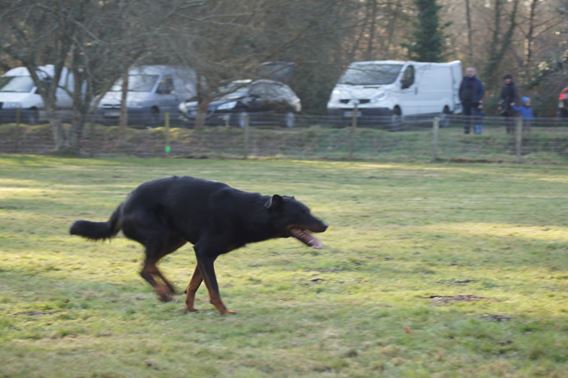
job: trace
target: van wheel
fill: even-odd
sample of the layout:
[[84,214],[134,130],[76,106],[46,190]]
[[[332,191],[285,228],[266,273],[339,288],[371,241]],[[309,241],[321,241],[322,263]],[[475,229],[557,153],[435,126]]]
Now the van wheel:
[[293,128],[295,125],[295,114],[292,112],[287,112],[284,116],[283,125],[288,128]]
[[392,131],[396,131],[401,130],[402,124],[402,112],[400,108],[401,107],[395,106],[393,109],[393,114],[392,114],[389,126],[389,130]]
[[445,106],[440,116],[440,124],[439,124],[441,128],[446,128],[450,126],[451,111],[450,110],[448,106]]
[[29,124],[35,125],[39,123],[39,112],[37,108],[30,108],[32,109],[28,109],[25,113],[25,122]]

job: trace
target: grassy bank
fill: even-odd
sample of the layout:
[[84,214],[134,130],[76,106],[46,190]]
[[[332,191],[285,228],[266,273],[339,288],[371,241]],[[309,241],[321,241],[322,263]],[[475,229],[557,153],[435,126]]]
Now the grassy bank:
[[[333,128],[322,125],[292,129],[251,127],[249,131],[233,127],[207,127],[199,130],[183,128],[128,129],[121,141],[118,128],[98,125],[86,127],[81,143],[82,153],[91,156],[131,155],[144,156],[162,156],[168,140],[173,156],[207,157],[211,158],[270,157],[304,159],[361,160],[391,162],[430,162],[433,158],[433,139],[432,132],[427,123],[420,125],[404,125],[405,129],[396,132],[375,128]],[[464,135],[462,127],[456,124],[448,128],[440,129],[437,144],[437,158],[442,161],[489,162],[512,162],[516,160],[515,139],[513,135],[507,135],[503,126],[486,125],[483,135]],[[568,163],[568,127],[541,127],[537,125],[522,140],[522,160],[527,163],[549,164]],[[53,149],[52,135],[48,125],[0,125],[0,153],[47,153]]]

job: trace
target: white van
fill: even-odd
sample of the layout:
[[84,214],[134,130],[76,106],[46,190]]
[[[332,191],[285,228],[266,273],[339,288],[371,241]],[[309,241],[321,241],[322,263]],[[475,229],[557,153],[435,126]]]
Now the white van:
[[[34,124],[44,120],[44,115],[42,111],[44,108],[43,100],[27,68],[25,67],[17,67],[10,70],[0,77],[0,122],[14,122],[19,116],[22,121]],[[62,73],[58,87],[56,91],[56,105],[58,109],[71,109],[72,105],[72,99],[70,93],[72,93],[74,86],[74,82],[73,75],[64,67]],[[48,81],[52,79],[54,75],[54,65],[46,65],[38,67],[37,74],[41,80]]]
[[[178,107],[181,102],[196,96],[196,78],[195,71],[190,68],[164,65],[146,65],[129,68],[128,91],[126,105],[128,113],[129,123],[156,125],[162,121],[164,113],[171,112],[171,119],[179,119]],[[114,123],[118,121],[120,113],[122,86],[122,79],[118,79],[109,91],[104,94],[97,105],[97,119],[104,123]]]
[[461,111],[461,105],[459,99],[459,88],[462,77],[462,66],[460,60],[447,63],[434,63],[407,61],[363,61],[351,63],[339,80],[333,90],[327,106],[328,113],[333,116],[351,119],[356,103],[358,111],[355,116],[360,117],[363,121],[378,122],[409,116],[423,116],[439,114],[448,114]]

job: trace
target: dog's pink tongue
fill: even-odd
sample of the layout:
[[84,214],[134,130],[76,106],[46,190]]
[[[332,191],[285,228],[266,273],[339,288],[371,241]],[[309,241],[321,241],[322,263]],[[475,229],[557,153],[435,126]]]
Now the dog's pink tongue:
[[292,235],[293,236],[305,244],[313,248],[318,249],[322,249],[323,245],[320,241],[307,231],[298,228],[294,228],[290,230]]

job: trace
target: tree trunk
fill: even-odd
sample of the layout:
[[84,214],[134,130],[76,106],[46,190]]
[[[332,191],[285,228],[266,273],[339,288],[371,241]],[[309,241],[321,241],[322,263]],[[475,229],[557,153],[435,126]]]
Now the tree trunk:
[[195,127],[196,129],[203,128],[205,125],[206,118],[208,111],[208,107],[210,103],[210,99],[208,97],[204,96],[205,97],[200,97],[199,99],[195,121]]
[[73,154],[80,154],[81,145],[80,145],[84,123],[85,125],[86,115],[82,112],[75,111],[73,115],[71,124],[71,128],[69,132],[69,146],[66,153]]
[[122,77],[123,78],[121,90],[120,114],[119,123],[119,131],[118,144],[121,145],[124,143],[128,124],[128,119],[127,102],[129,83],[129,79],[128,68]]
[[57,153],[65,152],[69,146],[67,136],[58,113],[52,106],[46,107],[46,111],[52,131],[53,138],[54,144],[54,152]]
[[203,128],[205,125],[206,118],[208,111],[208,107],[211,100],[208,87],[204,80],[203,76],[198,74],[196,82],[197,90],[197,102],[198,100],[197,112],[195,120],[195,128],[198,129]]
[[484,79],[491,85],[495,86],[499,67],[503,60],[508,49],[511,48],[512,41],[517,24],[517,17],[520,0],[512,0],[512,8],[508,15],[509,21],[505,32],[501,37],[501,25],[502,21],[501,17],[505,4],[505,0],[496,0],[495,5],[494,22],[492,37],[490,44],[489,56],[484,71]]
[[[369,35],[366,54],[366,59],[373,60],[373,50],[374,42],[376,31],[377,5],[376,0],[369,0],[368,7],[370,7]],[[366,10],[369,12],[369,9]]]
[[473,33],[471,17],[471,13],[470,0],[465,0],[465,11],[467,31],[468,49],[468,64],[470,65],[474,65],[473,44]]
[[534,51],[535,31],[535,27],[536,11],[539,4],[539,0],[532,0],[529,5],[528,29],[525,36],[525,49],[524,60],[525,72],[531,68],[533,57]]

